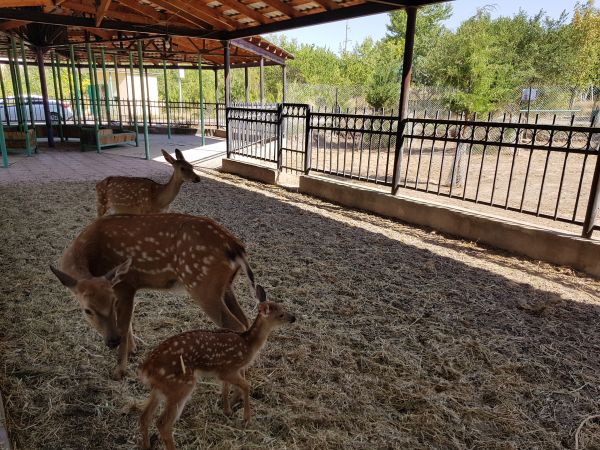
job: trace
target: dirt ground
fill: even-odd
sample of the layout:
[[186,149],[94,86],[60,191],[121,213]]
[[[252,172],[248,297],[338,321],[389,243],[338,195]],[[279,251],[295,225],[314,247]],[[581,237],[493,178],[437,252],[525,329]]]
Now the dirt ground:
[[[200,385],[176,427],[176,440],[180,449],[547,449],[574,448],[577,428],[586,417],[600,413],[600,329],[600,283],[568,269],[519,258],[361,212],[352,211],[284,190],[206,171],[200,184],[185,185],[172,210],[213,217],[244,241],[258,281],[300,319],[293,326],[276,332],[249,373],[254,420],[244,429],[239,410],[232,420],[222,414],[217,385],[209,381]],[[185,295],[153,291],[139,292],[134,324],[141,351],[131,362],[128,377],[120,383],[108,379],[116,357],[90,329],[71,296],[47,268],[94,215],[93,184],[75,182],[0,186],[2,243],[0,247],[2,282],[0,290],[0,388],[7,408],[9,433],[17,449],[134,449],[139,441],[137,426],[140,405],[149,392],[136,379],[134,370],[149,350],[165,338],[181,331],[213,325]],[[579,431],[579,449],[600,448],[600,422],[589,420]],[[255,315],[255,306],[242,279],[235,288],[248,315]]]

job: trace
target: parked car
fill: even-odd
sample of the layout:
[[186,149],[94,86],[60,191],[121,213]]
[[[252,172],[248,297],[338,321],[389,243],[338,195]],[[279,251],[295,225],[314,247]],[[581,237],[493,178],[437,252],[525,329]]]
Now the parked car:
[[[70,104],[65,102],[61,103],[58,99],[49,99],[50,118],[52,122],[56,123],[64,117],[67,122],[73,118],[73,112]],[[11,96],[6,98],[6,108],[2,99],[0,99],[0,120],[6,124],[6,112],[8,112],[8,118],[11,124],[17,123],[17,108],[15,104],[15,98]],[[34,120],[39,123],[45,123],[45,117],[43,103],[43,96],[31,95],[30,99],[32,103]],[[29,106],[27,101],[27,97],[22,97],[22,103],[24,107],[26,121],[30,120]]]

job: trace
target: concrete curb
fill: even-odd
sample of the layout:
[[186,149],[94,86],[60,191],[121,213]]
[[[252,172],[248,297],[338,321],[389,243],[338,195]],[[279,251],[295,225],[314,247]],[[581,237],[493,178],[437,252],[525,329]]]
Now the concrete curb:
[[240,161],[226,158],[222,158],[222,171],[243,177],[268,184],[276,184],[278,179],[278,172],[274,169],[259,165],[252,164],[244,161]]
[[346,206],[401,220],[408,223],[432,228],[451,235],[485,244],[517,254],[559,265],[569,266],[600,279],[600,242],[586,239],[573,235],[491,216],[487,216],[431,202],[394,196],[350,184],[308,175],[301,175],[299,192]]

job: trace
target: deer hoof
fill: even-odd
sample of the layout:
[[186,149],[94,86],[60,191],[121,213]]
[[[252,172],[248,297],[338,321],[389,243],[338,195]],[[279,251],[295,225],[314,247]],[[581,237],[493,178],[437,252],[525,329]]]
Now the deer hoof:
[[111,378],[115,381],[119,381],[122,380],[125,375],[126,372],[125,369],[124,369],[120,367],[116,367],[112,372],[111,374]]

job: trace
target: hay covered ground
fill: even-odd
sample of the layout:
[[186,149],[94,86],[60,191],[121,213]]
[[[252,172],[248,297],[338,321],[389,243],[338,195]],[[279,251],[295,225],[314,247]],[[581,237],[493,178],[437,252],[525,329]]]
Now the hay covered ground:
[[[525,260],[367,214],[347,210],[305,196],[215,173],[206,173],[201,184],[185,185],[172,210],[212,216],[246,242],[251,266],[272,297],[280,300],[300,318],[292,327],[276,332],[248,376],[252,387],[253,422],[244,429],[239,410],[232,420],[222,415],[217,386],[209,381],[200,385],[176,427],[176,440],[180,449],[340,449],[463,449],[546,449],[574,447],[576,429],[584,418],[600,413],[600,300],[600,283],[566,269]],[[165,292],[139,292],[134,327],[140,339],[140,353],[131,361],[129,377],[120,383],[107,377],[116,357],[83,320],[74,300],[48,270],[71,239],[94,217],[93,182],[1,186],[2,282],[0,289],[0,387],[8,414],[8,428],[16,449],[132,449],[138,444],[138,408],[148,392],[134,377],[134,369],[148,351],[165,338],[183,330],[212,326],[188,297]],[[579,448],[600,448],[600,426],[592,419],[579,432]],[[247,313],[254,316],[254,304],[242,279],[235,288]]]

